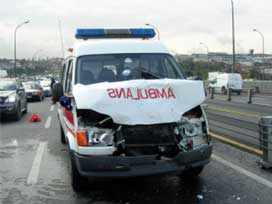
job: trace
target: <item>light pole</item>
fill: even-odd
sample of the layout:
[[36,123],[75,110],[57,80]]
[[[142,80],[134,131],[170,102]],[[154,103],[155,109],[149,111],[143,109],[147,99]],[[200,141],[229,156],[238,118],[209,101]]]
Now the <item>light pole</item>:
[[204,43],[200,42],[201,46],[202,45],[206,48],[207,54],[207,58],[208,62],[207,67],[209,70],[209,50],[208,46]]
[[232,43],[233,51],[233,55],[232,59],[233,58],[232,72],[233,74],[236,65],[235,52],[235,28],[234,13],[234,4],[233,0],[231,0],[232,12]]
[[160,33],[158,27],[155,26],[155,25],[148,23],[144,24],[147,26],[153,27],[156,31],[158,35],[158,40],[160,40]]
[[28,24],[29,22],[30,21],[26,21],[17,25],[14,31],[14,76],[16,79],[16,42],[17,38],[16,40],[17,36],[17,32],[18,28],[25,24]]
[[264,36],[259,30],[255,29],[253,29],[253,32],[257,32],[261,37],[262,39],[262,48],[263,62],[263,74],[262,72],[263,76],[263,80],[265,78],[264,74],[265,64],[265,55],[264,40]]

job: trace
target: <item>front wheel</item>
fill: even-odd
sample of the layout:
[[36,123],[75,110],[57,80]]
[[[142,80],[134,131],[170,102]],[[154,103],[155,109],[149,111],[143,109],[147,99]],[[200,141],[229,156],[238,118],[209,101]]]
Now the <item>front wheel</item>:
[[80,175],[80,174],[75,164],[75,162],[72,157],[71,160],[71,170],[70,168],[71,174],[71,184],[74,190],[78,192],[81,191],[82,191],[86,188],[88,181],[88,179]]
[[227,94],[227,89],[224,87],[221,88],[221,93],[225,95]]

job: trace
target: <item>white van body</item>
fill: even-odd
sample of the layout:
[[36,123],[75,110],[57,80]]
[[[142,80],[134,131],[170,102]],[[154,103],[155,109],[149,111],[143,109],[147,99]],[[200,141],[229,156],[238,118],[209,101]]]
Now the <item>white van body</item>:
[[241,94],[241,93],[243,89],[243,83],[242,79],[241,74],[237,73],[219,73],[217,76],[210,80],[210,73],[209,76],[209,83],[210,81],[209,88],[215,87],[215,92],[220,93],[226,94],[228,88],[231,88],[233,93]]
[[[60,74],[60,83],[54,83],[52,94],[54,98],[58,98],[58,116],[60,124],[60,139],[63,144],[67,143],[71,161],[71,181],[74,189],[79,190],[83,187],[87,177],[132,177],[171,173],[175,172],[179,174],[188,172],[192,175],[198,175],[209,161],[212,151],[212,142],[209,134],[207,118],[201,104],[205,101],[203,82],[186,80],[172,55],[160,41],[143,38],[137,39],[126,37],[121,38],[124,34],[124,29],[105,30],[105,33],[112,32],[99,37],[100,29],[83,29],[84,33],[92,33],[95,37],[90,39],[78,40],[65,59],[65,63]],[[119,38],[112,38],[118,31],[120,34]],[[57,87],[59,87],[60,95],[56,96]],[[145,29],[135,29],[144,34]]]
[[3,78],[8,76],[8,74],[6,70],[1,70],[0,68],[0,78]]

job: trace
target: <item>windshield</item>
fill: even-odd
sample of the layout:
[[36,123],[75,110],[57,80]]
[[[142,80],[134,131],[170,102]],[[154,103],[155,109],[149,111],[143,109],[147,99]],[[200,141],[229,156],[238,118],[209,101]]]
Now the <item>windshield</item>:
[[33,83],[29,84],[25,84],[23,85],[25,89],[38,89],[41,87],[37,84],[33,84],[35,83],[31,84]]
[[162,78],[179,79],[184,79],[183,75],[173,57],[169,55],[165,54],[106,54],[108,55],[85,56],[79,58],[77,64],[77,72],[76,83],[89,84],[108,81],[108,82],[112,82],[128,80],[137,79],[158,79]]
[[11,91],[16,90],[16,83],[12,81],[0,81],[0,91]]
[[40,84],[41,86],[46,87],[50,87],[51,83],[51,81],[41,81]]

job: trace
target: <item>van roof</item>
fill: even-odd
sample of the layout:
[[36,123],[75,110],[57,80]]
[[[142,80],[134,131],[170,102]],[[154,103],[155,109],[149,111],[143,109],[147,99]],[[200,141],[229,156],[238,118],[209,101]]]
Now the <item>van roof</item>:
[[67,58],[70,55],[77,57],[87,55],[110,54],[136,53],[156,53],[171,54],[168,50],[160,41],[156,40],[131,39],[96,39],[94,40],[79,40],[75,43],[73,48],[73,52],[69,54],[68,54]]

